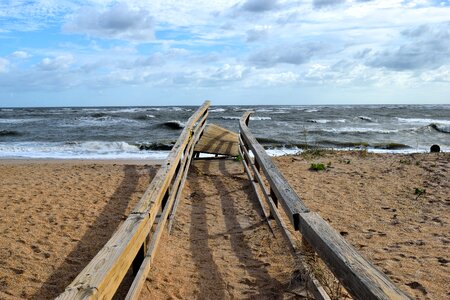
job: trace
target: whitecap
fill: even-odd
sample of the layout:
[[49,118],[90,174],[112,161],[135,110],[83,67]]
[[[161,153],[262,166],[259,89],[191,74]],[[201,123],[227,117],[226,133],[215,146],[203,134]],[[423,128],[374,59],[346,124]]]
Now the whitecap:
[[224,112],[227,110],[222,108],[217,108],[215,109],[210,109],[209,112]]
[[397,117],[397,119],[399,122],[406,123],[412,123],[416,124],[427,125],[433,123],[441,124],[450,125],[450,120],[431,119],[427,118],[403,118]]

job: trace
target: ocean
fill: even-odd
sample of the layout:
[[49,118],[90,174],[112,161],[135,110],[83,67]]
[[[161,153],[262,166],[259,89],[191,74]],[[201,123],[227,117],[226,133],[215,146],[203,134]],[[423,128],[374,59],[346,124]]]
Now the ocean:
[[[338,149],[367,149],[374,152],[399,152],[404,153],[429,151],[431,145],[438,144],[444,152],[450,152],[450,105],[341,105],[337,106],[211,106],[208,122],[239,132],[238,121],[244,111],[251,110],[256,111],[248,125],[254,134],[271,155],[293,154],[307,147],[320,147]],[[155,107],[102,107],[48,108],[0,108],[0,158],[47,158],[70,159],[164,159],[171,147],[178,137],[186,121],[197,107],[188,106],[170,107]]]

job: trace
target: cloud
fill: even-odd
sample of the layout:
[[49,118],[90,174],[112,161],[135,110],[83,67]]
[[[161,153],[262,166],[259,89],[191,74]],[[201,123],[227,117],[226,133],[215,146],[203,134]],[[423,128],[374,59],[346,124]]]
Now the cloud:
[[44,71],[53,71],[63,69],[67,69],[74,61],[74,59],[72,55],[68,54],[69,55],[61,55],[54,58],[44,58],[38,65],[39,68]]
[[262,50],[250,56],[249,61],[253,64],[259,67],[272,67],[281,64],[301,65],[308,61],[315,55],[324,52],[325,46],[321,43],[308,43],[304,44],[298,43],[296,44],[286,45],[282,46],[278,46]]
[[11,56],[15,58],[24,59],[29,58],[30,56],[27,52],[23,51],[16,51],[12,53]]
[[131,9],[126,3],[120,3],[104,11],[98,11],[92,8],[82,9],[79,13],[75,15],[72,21],[64,25],[63,29],[67,32],[85,34],[90,36],[111,39],[122,39],[137,42],[142,42],[154,40],[154,19],[146,9]]
[[6,73],[8,70],[9,65],[9,61],[7,59],[3,58],[0,57],[0,73]]
[[421,69],[429,69],[438,68],[450,62],[450,21],[445,23],[425,25],[418,26],[401,32],[403,43],[398,47],[393,46],[388,48],[394,48],[394,50],[386,50],[378,52],[368,60],[368,65],[375,67],[382,67],[398,71]]
[[276,8],[277,8],[277,0],[248,0],[242,5],[241,9],[245,11],[256,13],[259,13],[272,10]]
[[313,7],[317,9],[321,9],[320,8],[333,6],[344,3],[346,1],[344,0],[314,0],[313,3]]
[[246,32],[247,39],[245,40],[248,42],[253,42],[264,39],[268,37],[268,30],[266,29],[251,29]]

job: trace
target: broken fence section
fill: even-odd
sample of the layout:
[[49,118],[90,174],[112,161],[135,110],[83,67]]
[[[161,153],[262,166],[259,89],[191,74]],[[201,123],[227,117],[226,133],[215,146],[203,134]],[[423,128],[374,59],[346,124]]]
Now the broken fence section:
[[[292,227],[301,233],[302,239],[308,243],[310,248],[315,251],[354,299],[410,299],[407,295],[392,283],[386,275],[378,270],[366,259],[359,254],[346,240],[315,212],[311,212],[292,188],[274,164],[272,160],[250,131],[248,127],[249,118],[252,112],[245,112],[240,121],[240,154],[243,159],[244,166],[255,190],[257,193],[257,182],[270,209],[270,213],[281,228],[284,235],[293,248],[294,244],[291,236],[278,212],[278,204],[280,204],[290,221]],[[323,289],[314,277],[309,279],[313,284],[312,291],[316,298],[326,299]],[[262,173],[269,184],[268,192],[263,182]],[[268,212],[264,212],[264,217],[268,218]],[[251,167],[253,174],[249,172]]]

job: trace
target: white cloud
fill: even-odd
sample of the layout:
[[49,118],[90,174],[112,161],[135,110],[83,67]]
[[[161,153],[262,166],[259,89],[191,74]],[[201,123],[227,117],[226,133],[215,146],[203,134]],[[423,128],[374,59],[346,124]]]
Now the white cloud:
[[48,71],[53,71],[58,70],[65,69],[69,68],[72,63],[74,62],[74,57],[70,54],[66,54],[68,55],[61,55],[53,58],[49,58],[47,57],[42,60],[38,65],[38,66],[41,70]]
[[4,58],[1,58],[0,56],[0,73],[6,73],[8,70],[9,64],[10,64],[8,60]]
[[253,42],[265,39],[268,37],[269,33],[269,31],[267,27],[265,28],[258,28],[247,30],[246,35],[247,36],[246,41],[249,42]]
[[27,52],[23,51],[16,51],[12,53],[11,56],[15,58],[24,59],[29,58],[30,56]]
[[146,9],[135,9],[130,7],[125,3],[121,3],[102,11],[91,8],[83,9],[74,16],[73,19],[63,27],[66,32],[86,34],[90,36],[111,39],[119,39],[142,42],[145,41],[150,41],[154,39],[154,19]]

